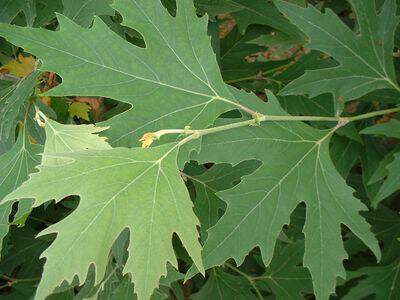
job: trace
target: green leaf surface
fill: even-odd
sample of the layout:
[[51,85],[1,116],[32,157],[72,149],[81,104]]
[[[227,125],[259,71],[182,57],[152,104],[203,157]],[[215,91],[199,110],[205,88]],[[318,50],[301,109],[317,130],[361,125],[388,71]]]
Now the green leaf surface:
[[375,1],[367,0],[352,0],[351,3],[354,9],[360,29],[360,33],[354,32],[341,21],[338,16],[328,9],[323,14],[311,5],[305,8],[279,0],[274,0],[281,12],[285,15],[308,36],[309,40],[308,48],[322,51],[333,57],[340,65],[336,67],[321,70],[307,71],[305,75],[289,84],[283,89],[282,94],[286,95],[293,94],[308,94],[312,97],[328,92],[334,95],[339,110],[344,102],[358,98],[372,91],[379,89],[393,89],[400,90],[397,84],[393,63],[394,35],[399,19],[396,15],[396,0],[387,0],[379,13],[375,11]]
[[117,0],[112,6],[121,13],[124,19],[123,25],[143,33],[146,44],[146,49],[135,46],[124,40],[107,27],[99,18],[95,18],[94,25],[89,29],[83,29],[64,16],[59,16],[60,30],[56,32],[40,29],[30,29],[0,24],[0,35],[5,37],[11,42],[38,56],[43,62],[41,69],[55,72],[63,78],[62,84],[51,90],[46,94],[54,96],[79,95],[86,96],[103,96],[131,104],[135,107],[103,124],[111,127],[106,133],[113,145],[136,145],[144,133],[167,128],[183,128],[188,125],[198,128],[209,127],[219,114],[235,107],[237,101],[223,81],[210,45],[210,39],[207,35],[207,18],[197,18],[193,5],[188,1],[178,1],[177,16],[172,18],[158,0],[142,1]]
[[217,223],[217,222],[225,208],[225,204],[216,194],[217,192],[231,188],[240,181],[242,176],[251,174],[260,164],[256,161],[249,161],[238,164],[235,168],[228,164],[222,164],[213,166],[212,168],[199,175],[193,173],[189,170],[184,175],[190,179],[194,185],[196,197],[194,203],[195,207],[194,210],[201,224],[201,232],[202,240],[206,239],[207,235],[206,231]]
[[62,164],[68,161],[50,156],[55,153],[71,153],[76,151],[89,149],[94,150],[104,150],[111,149],[111,146],[104,140],[106,139],[95,135],[105,130],[107,128],[97,127],[93,125],[63,125],[49,119],[46,119],[46,124],[45,128],[46,132],[46,141],[44,149],[42,164],[47,165],[53,165]]
[[259,299],[252,292],[252,287],[249,282],[243,277],[239,276],[235,276],[225,272],[220,269],[214,269],[211,274],[206,283],[201,290],[197,293],[193,295],[193,300],[204,300],[208,299],[223,300],[227,299],[244,300],[252,300]]
[[363,214],[372,225],[373,223],[372,229],[375,234],[380,242],[383,246],[382,257],[382,264],[389,264],[396,260],[399,256],[400,248],[400,240],[397,239],[400,237],[400,216],[398,212],[392,210],[387,207],[380,205],[377,209],[373,211],[367,212]]
[[[96,284],[104,275],[109,251],[114,241],[126,227],[131,233],[129,248],[130,254],[123,273],[132,273],[135,289],[139,299],[148,299],[157,285],[160,277],[166,273],[166,263],[170,262],[173,266],[178,267],[171,241],[173,232],[177,234],[198,268],[202,269],[200,254],[201,249],[196,228],[199,224],[193,212],[190,198],[179,174],[177,166],[177,148],[175,144],[168,144],[157,148],[147,149],[136,148],[132,149],[90,150],[55,155],[72,161],[62,165],[40,166],[40,172],[33,175],[28,182],[8,196],[6,200],[19,199],[29,197],[35,199],[34,207],[38,206],[52,199],[60,200],[69,195],[81,195],[81,201],[77,209],[68,217],[44,230],[41,234],[57,233],[56,241],[42,254],[46,259],[42,281],[39,285],[36,297],[41,299],[50,294],[64,280],[71,282],[76,274],[81,282],[85,279],[89,266],[93,263],[96,267]],[[42,189],[43,185],[51,185],[53,189]],[[63,268],[58,267],[63,260]]]
[[400,298],[400,259],[389,265],[381,265],[373,267],[365,267],[351,274],[351,276],[368,276],[360,280],[356,286],[351,289],[349,293],[345,295],[342,299],[347,300],[360,299],[364,299],[368,296],[375,295],[375,299],[380,299],[395,300]]
[[386,178],[378,192],[372,200],[372,204],[376,207],[380,202],[394,193],[400,189],[400,154],[399,152],[395,154],[394,155],[394,160],[389,164],[388,164],[386,168],[388,172],[387,178]]
[[[372,205],[375,207],[383,200],[391,195],[400,189],[400,174],[400,152],[395,152],[397,153],[392,153],[386,158],[384,162],[386,162],[384,165],[385,172],[381,169],[376,170],[381,172],[382,176],[378,176],[378,179],[383,176],[387,176],[386,180],[385,180],[377,193],[372,200]],[[378,124],[364,129],[359,133],[365,134],[376,135],[396,138],[399,139],[400,137],[400,121],[396,119],[391,119],[390,121],[382,124]]]
[[332,137],[332,144],[330,152],[333,162],[335,166],[338,171],[342,176],[345,180],[349,174],[351,169],[360,161],[361,154],[363,149],[361,144],[351,139],[337,135]]
[[112,4],[112,0],[82,0],[78,1],[74,0],[62,0],[63,8],[64,6],[63,14],[69,18],[76,23],[84,27],[89,27],[91,24],[95,15],[97,16],[106,15],[112,15],[113,11],[110,5]]
[[[202,254],[206,268],[220,264],[232,257],[240,265],[249,251],[256,246],[260,248],[265,265],[270,264],[276,240],[285,224],[289,223],[290,215],[300,202],[304,202],[307,208],[305,225],[303,231],[305,235],[305,248],[304,265],[309,269],[313,279],[314,291],[318,299],[327,299],[335,289],[336,277],[345,277],[345,271],[342,262],[347,256],[343,246],[341,234],[341,224],[345,225],[359,237],[375,254],[379,259],[380,255],[379,246],[366,221],[360,216],[359,211],[366,210],[366,206],[353,196],[354,190],[348,186],[334,167],[329,154],[329,141],[335,129],[319,131],[303,123],[293,122],[266,122],[257,127],[235,129],[203,138],[202,150],[197,159],[201,162],[207,161],[236,164],[247,159],[258,159],[264,164],[250,177],[246,178],[235,188],[216,194],[227,203],[226,213],[214,227],[209,230],[208,237]],[[258,104],[258,111],[274,115],[285,115],[273,95],[269,94],[269,104]]]
[[312,294],[312,282],[311,277],[307,269],[298,265],[301,264],[304,252],[304,243],[300,241],[295,243],[286,245],[283,247],[277,247],[275,254],[270,264],[263,275],[257,278],[264,284],[265,283],[270,288],[277,299],[285,300],[288,299],[296,299],[301,300],[305,298],[301,295],[304,293]]
[[206,12],[213,17],[218,14],[227,13],[231,13],[237,23],[242,34],[246,31],[247,27],[252,24],[260,24],[269,26],[275,29],[297,37],[302,36],[301,32],[280,14],[278,10],[272,1],[254,0],[250,1],[246,0],[196,0],[195,2],[200,12]]
[[27,102],[29,98],[32,94],[34,89],[39,72],[35,72],[30,75],[4,90],[0,91],[0,140],[6,140],[11,137],[15,137],[15,131],[18,119],[19,113],[23,105]]
[[58,13],[62,12],[63,7],[62,2],[62,0],[54,0],[50,1],[46,0],[36,0],[36,5],[37,15],[34,23],[34,27],[40,27],[46,25],[50,22],[56,17],[56,13]]
[[22,11],[25,15],[28,26],[32,26],[36,15],[36,9],[34,0],[0,0],[0,23],[8,23],[12,22],[17,15]]
[[376,135],[395,138],[400,139],[400,120],[394,119],[392,119],[388,122],[386,122],[381,124],[377,124],[373,126],[364,129],[359,133],[363,134]]
[[9,217],[11,210],[12,202],[8,202],[4,203],[3,200],[7,194],[9,194],[27,180],[29,174],[38,170],[34,169],[40,164],[41,159],[39,155],[43,152],[43,147],[40,145],[35,145],[30,143],[25,130],[22,130],[16,142],[9,152],[7,152],[0,156],[0,236],[0,250],[2,241],[9,229]]

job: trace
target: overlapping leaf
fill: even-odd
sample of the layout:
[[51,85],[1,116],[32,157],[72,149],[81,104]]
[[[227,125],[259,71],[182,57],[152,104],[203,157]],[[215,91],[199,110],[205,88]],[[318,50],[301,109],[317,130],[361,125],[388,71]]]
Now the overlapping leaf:
[[201,237],[205,240],[208,229],[215,225],[225,208],[224,202],[216,196],[217,192],[231,188],[240,181],[242,176],[251,174],[259,165],[259,161],[247,161],[233,167],[228,164],[222,164],[213,166],[212,168],[200,174],[196,174],[195,170],[188,169],[184,175],[187,176],[192,182],[194,186],[196,195],[195,204],[195,212],[199,219],[201,226]]
[[302,261],[304,250],[304,243],[300,241],[295,243],[286,245],[282,247],[277,247],[276,252],[271,262],[266,271],[259,279],[263,283],[267,284],[273,292],[277,299],[300,299],[298,300],[304,299],[303,294],[308,293],[312,293],[312,284],[311,277],[307,269],[301,266],[298,266]]
[[223,300],[227,299],[248,300],[246,299],[253,300],[258,299],[254,293],[252,293],[252,287],[246,279],[240,276],[235,276],[225,272],[219,269],[215,269],[210,276],[206,283],[201,290],[197,293],[193,295],[193,300],[204,300],[208,299]]
[[219,114],[234,107],[236,101],[222,79],[210,45],[210,39],[207,35],[207,18],[197,18],[192,1],[178,1],[176,18],[170,15],[158,0],[142,1],[117,0],[114,4],[114,8],[121,13],[124,19],[123,25],[137,30],[143,33],[146,44],[145,49],[132,45],[110,30],[99,18],[95,19],[93,27],[89,29],[83,29],[65,17],[59,15],[60,30],[56,32],[40,29],[30,29],[0,24],[0,34],[13,43],[38,56],[43,62],[41,69],[56,72],[63,78],[62,84],[52,90],[47,94],[55,96],[71,95],[104,96],[131,104],[135,107],[105,123],[112,126],[106,133],[113,145],[136,145],[143,133],[169,127],[182,128],[188,125],[198,128],[203,128],[211,124]]
[[286,95],[293,94],[308,94],[312,97],[325,93],[333,93],[336,101],[343,102],[358,98],[377,89],[394,89],[399,91],[397,84],[393,62],[394,35],[399,19],[396,15],[396,0],[386,0],[380,12],[376,12],[375,1],[369,0],[352,0],[351,3],[354,9],[361,33],[356,33],[350,29],[328,8],[324,14],[311,5],[305,8],[280,0],[275,0],[276,5],[286,16],[308,36],[309,40],[307,47],[327,53],[341,64],[337,67],[306,72],[304,76],[290,83],[281,92]]
[[[197,266],[202,269],[197,229],[198,222],[193,212],[190,199],[177,167],[177,154],[178,148],[176,144],[168,144],[154,149],[128,149],[90,150],[66,153],[56,154],[48,154],[47,144],[53,150],[65,150],[52,145],[55,138],[62,142],[66,138],[82,146],[83,134],[69,134],[68,130],[58,130],[54,125],[48,122],[51,134],[46,142],[45,158],[62,159],[55,164],[47,162],[40,166],[40,172],[32,175],[28,181],[5,199],[35,198],[34,206],[38,206],[51,199],[60,200],[69,195],[81,195],[81,201],[77,209],[65,219],[43,231],[42,234],[57,233],[56,241],[42,254],[46,259],[43,276],[37,292],[37,298],[41,299],[52,293],[54,289],[65,280],[72,282],[75,275],[83,282],[92,262],[96,267],[96,284],[103,278],[107,263],[108,254],[114,241],[125,228],[129,228],[131,235],[131,241],[128,249],[130,253],[124,272],[131,272],[139,299],[146,299],[150,297],[161,276],[166,273],[166,263],[170,262],[177,268],[177,264],[171,241],[173,233],[177,233]],[[90,134],[97,131],[91,128],[85,129],[86,139],[91,139]],[[51,185],[52,189],[42,189],[46,185]],[[100,138],[97,143],[106,143]],[[60,260],[63,266],[60,271]]]
[[348,300],[357,299],[363,299],[374,294],[377,299],[383,299],[392,300],[399,299],[400,295],[400,277],[398,276],[400,272],[400,259],[389,265],[373,267],[366,267],[350,275],[356,277],[357,275],[360,277],[367,276],[367,278],[362,278],[354,288],[344,297],[342,299]]
[[0,23],[9,23],[14,20],[18,13],[23,12],[26,18],[26,21],[29,26],[32,26],[36,15],[36,9],[34,0],[0,0]]
[[1,91],[0,92],[0,141],[6,140],[11,137],[11,138],[15,137],[15,132],[17,121],[18,116],[22,106],[26,103],[33,92],[39,72],[35,72],[23,79],[22,79],[17,83]]
[[1,248],[1,244],[4,237],[8,232],[9,228],[9,217],[12,206],[12,202],[5,203],[2,201],[6,195],[10,193],[22,184],[27,179],[29,174],[35,171],[35,167],[40,164],[41,159],[39,155],[43,152],[43,147],[39,145],[35,145],[30,143],[25,129],[23,129],[11,150],[0,156],[0,250]]
[[[380,202],[395,192],[400,189],[400,182],[399,178],[400,170],[400,152],[392,153],[391,152],[388,163],[385,167],[387,174],[385,171],[386,178],[378,192],[372,200],[372,204],[376,207]],[[366,128],[360,133],[367,134],[371,134],[385,136],[387,137],[400,138],[400,121],[396,119],[393,119],[386,123],[376,125],[371,127]]]
[[99,16],[102,15],[112,15],[113,11],[110,5],[112,2],[112,0],[85,0],[81,1],[71,0],[62,0],[63,5],[64,9],[63,14],[68,17],[73,21],[78,24],[84,27],[88,27],[92,22],[95,15]]
[[[204,262],[206,267],[218,265],[232,257],[240,265],[249,251],[256,246],[260,247],[264,262],[267,266],[271,260],[276,240],[284,225],[289,223],[290,215],[299,203],[303,202],[307,205],[306,221],[303,231],[305,235],[305,248],[304,265],[308,267],[313,279],[314,291],[318,299],[326,299],[335,290],[336,276],[345,277],[345,271],[341,261],[347,257],[341,237],[341,224],[347,225],[375,254],[379,259],[380,253],[379,246],[366,221],[359,215],[359,211],[367,209],[353,194],[353,190],[347,185],[335,168],[329,156],[329,146],[330,138],[336,128],[325,131],[316,130],[306,124],[293,122],[268,122],[258,127],[242,128],[204,137],[201,154],[196,158],[203,162],[207,161],[236,164],[247,159],[258,159],[264,164],[252,175],[243,179],[241,183],[232,189],[217,194],[227,203],[226,213],[214,227],[210,229],[203,253]],[[258,111],[274,115],[284,115],[275,98],[270,94],[268,105],[258,104]]]
[[290,35],[299,37],[302,36],[301,32],[280,14],[274,3],[270,1],[256,0],[249,1],[245,0],[195,0],[195,3],[201,13],[207,12],[210,16],[214,17],[218,14],[231,13],[237,22],[241,32],[244,33],[249,25],[254,24],[263,24]]

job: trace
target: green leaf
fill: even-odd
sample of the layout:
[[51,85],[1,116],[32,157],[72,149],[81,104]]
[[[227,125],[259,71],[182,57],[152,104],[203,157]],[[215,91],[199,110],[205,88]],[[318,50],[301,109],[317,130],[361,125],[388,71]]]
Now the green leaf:
[[201,234],[202,240],[205,240],[207,236],[207,230],[216,224],[222,213],[225,209],[225,204],[216,194],[217,192],[231,188],[240,181],[242,177],[251,174],[260,164],[256,161],[250,161],[241,163],[234,167],[228,164],[222,164],[213,166],[212,168],[199,175],[192,174],[193,171],[189,170],[183,175],[188,177],[192,182],[195,188],[196,196],[194,203],[195,207],[194,210],[201,224]]
[[50,1],[46,0],[36,0],[37,14],[37,16],[34,23],[34,27],[40,27],[46,25],[50,22],[56,17],[55,12],[59,13],[63,10],[62,0],[54,0]]
[[66,163],[68,160],[53,157],[52,154],[57,153],[71,153],[86,149],[97,150],[104,150],[111,149],[111,146],[107,143],[105,138],[95,135],[105,130],[108,128],[96,127],[93,125],[64,125],[46,118],[45,128],[46,132],[46,141],[43,154],[42,165],[54,165]]
[[350,292],[340,299],[350,300],[357,299],[364,299],[368,296],[375,295],[376,299],[380,299],[395,300],[400,298],[400,259],[399,259],[390,265],[381,265],[373,267],[366,267],[354,272],[350,273],[352,277],[356,277],[368,276],[360,280],[359,280],[357,285],[350,290]]
[[[385,180],[377,193],[371,201],[372,205],[375,207],[383,200],[391,195],[400,189],[399,175],[400,169],[400,152],[398,152],[389,154],[388,162],[385,166],[386,172],[382,173],[387,176],[386,180]],[[378,124],[364,129],[360,132],[363,134],[368,134],[385,136],[387,137],[400,138],[400,121],[396,119],[391,119],[390,121],[382,124]]]
[[113,11],[110,6],[113,0],[84,0],[80,1],[72,0],[62,0],[64,8],[63,14],[68,17],[73,21],[83,27],[89,27],[91,24],[95,15],[97,16],[104,15],[112,15]]
[[333,162],[335,166],[338,171],[342,176],[342,177],[346,179],[350,172],[353,167],[360,161],[360,157],[363,149],[361,144],[351,139],[337,135],[332,136],[332,144],[330,152]]
[[379,14],[375,10],[375,1],[369,0],[352,0],[351,3],[354,9],[360,29],[359,34],[350,29],[328,8],[324,14],[311,5],[305,8],[279,0],[274,0],[281,12],[285,15],[308,36],[309,40],[308,48],[322,51],[333,57],[340,65],[336,67],[321,70],[307,71],[305,75],[289,84],[283,89],[282,94],[286,95],[297,94],[308,94],[312,97],[328,92],[334,95],[338,109],[342,107],[342,103],[358,98],[376,89],[393,89],[400,90],[397,84],[393,61],[394,35],[399,19],[396,15],[396,0],[387,0]]
[[400,250],[400,242],[398,239],[400,236],[400,217],[399,213],[388,208],[380,204],[377,209],[373,211],[367,212],[363,214],[372,225],[373,223],[372,229],[375,234],[380,242],[383,246],[382,264],[387,264],[391,263],[398,258]]
[[[375,254],[379,259],[380,255],[379,246],[366,221],[360,216],[359,211],[368,209],[353,194],[354,190],[349,187],[335,168],[329,155],[329,145],[331,136],[337,128],[320,131],[300,122],[266,122],[257,127],[240,128],[203,137],[202,152],[195,158],[202,162],[208,161],[235,164],[247,159],[259,159],[263,164],[252,176],[246,178],[235,188],[216,194],[227,203],[226,213],[214,227],[209,230],[208,239],[204,247],[203,254],[204,263],[207,268],[220,264],[232,257],[239,266],[248,252],[256,246],[260,247],[264,263],[267,267],[271,260],[276,240],[285,224],[289,223],[290,215],[302,201],[307,205],[306,221],[303,230],[305,237],[305,248],[304,265],[309,269],[313,279],[314,291],[318,299],[326,299],[335,291],[336,276],[345,277],[345,272],[342,262],[347,256],[343,246],[341,234],[341,224],[345,225],[359,237]],[[286,115],[270,92],[268,104],[259,103],[257,111],[272,115]]]
[[6,140],[11,137],[15,137],[15,131],[18,119],[19,113],[22,107],[27,101],[32,94],[38,77],[40,73],[39,72],[35,72],[23,79],[22,79],[17,83],[10,87],[9,87],[2,91],[0,91],[0,140]]
[[36,9],[35,5],[34,0],[0,0],[0,23],[9,23],[14,20],[14,19],[22,10],[25,16],[28,26],[32,26],[36,15]]
[[69,107],[68,111],[71,118],[77,117],[87,121],[90,121],[89,113],[90,109],[90,106],[86,103],[77,102],[73,102]]
[[391,137],[395,138],[400,139],[400,120],[394,119],[392,119],[388,122],[386,122],[381,124],[377,124],[373,126],[365,128],[360,132],[361,134],[378,135],[387,137]]
[[389,164],[387,166],[388,175],[386,179],[383,183],[381,187],[378,192],[372,200],[372,204],[376,207],[380,202],[394,193],[400,189],[399,175],[400,173],[400,154],[399,152],[395,154],[394,155],[394,160]]
[[11,149],[11,150],[0,156],[0,225],[0,250],[2,241],[9,229],[9,217],[11,210],[12,202],[6,202],[5,204],[3,200],[6,195],[10,193],[22,184],[26,180],[28,179],[28,175],[36,170],[36,166],[40,164],[40,155],[44,148],[40,145],[35,145],[30,143],[27,135],[26,130],[22,130],[18,137],[17,141]]
[[[51,153],[65,153],[88,149],[112,149],[106,142],[104,138],[99,137],[95,134],[107,129],[88,125],[77,126],[73,125],[62,125],[46,118],[46,131],[47,141],[44,148],[40,145],[35,145],[31,144],[28,138],[26,129],[23,130],[13,148],[8,152],[0,157],[0,161],[4,167],[1,171],[0,176],[0,210],[1,214],[0,223],[0,242],[8,232],[9,224],[9,216],[11,212],[12,202],[2,203],[5,196],[13,191],[23,182],[28,179],[28,175],[34,172],[42,160],[42,164],[49,165],[55,165],[65,163],[65,160],[59,158],[51,157]],[[26,200],[19,203],[19,209],[15,221],[20,222],[19,218],[24,217],[23,213],[29,213],[33,204]],[[41,160],[38,155],[44,152]]]
[[379,182],[383,180],[388,176],[388,172],[387,167],[394,159],[394,153],[395,155],[398,151],[399,153],[400,147],[398,146],[395,148],[390,152],[380,161],[378,166],[372,175],[368,183],[369,185],[374,184]]
[[183,128],[189,125],[195,128],[203,128],[211,125],[220,114],[237,106],[237,101],[223,81],[210,44],[210,39],[207,35],[207,18],[197,18],[191,1],[178,1],[177,16],[173,18],[158,0],[142,1],[118,0],[114,3],[114,8],[121,13],[124,19],[123,25],[137,30],[143,33],[147,45],[144,49],[127,42],[107,27],[99,18],[95,18],[93,26],[89,29],[83,29],[64,16],[59,16],[60,30],[56,32],[40,29],[32,29],[0,24],[0,34],[13,43],[38,56],[43,62],[41,69],[55,72],[63,78],[62,84],[46,93],[53,96],[79,95],[85,96],[103,96],[131,104],[135,107],[103,124],[111,127],[106,133],[113,145],[139,145],[138,141],[145,133],[167,128]]
[[259,299],[252,292],[252,287],[249,282],[243,277],[239,276],[235,276],[225,272],[220,269],[213,269],[211,274],[206,283],[199,292],[193,295],[193,300],[213,299],[218,300],[233,299],[238,300]]
[[[157,148],[147,149],[136,148],[132,149],[89,150],[78,152],[47,155],[54,158],[69,159],[67,163],[62,165],[40,166],[40,172],[35,174],[22,186],[6,197],[6,201],[28,197],[35,198],[34,207],[38,206],[52,199],[59,201],[68,195],[78,195],[82,198],[77,209],[68,217],[44,230],[41,234],[57,233],[56,241],[42,254],[46,259],[42,280],[39,285],[36,297],[43,298],[48,295],[64,280],[71,282],[75,275],[83,282],[90,265],[94,263],[96,267],[96,284],[104,275],[109,251],[114,241],[125,228],[129,228],[131,233],[129,249],[130,254],[123,273],[131,273],[139,299],[148,299],[157,285],[160,277],[166,273],[166,263],[170,262],[173,266],[178,267],[172,246],[172,234],[177,233],[198,268],[202,269],[200,253],[201,249],[196,228],[198,221],[193,212],[190,199],[177,167],[177,144],[168,144]],[[43,189],[43,186],[51,184],[52,189]],[[59,267],[60,261],[64,261],[63,268]]]
[[279,12],[274,3],[270,1],[258,0],[246,1],[248,0],[196,0],[195,2],[201,13],[207,12],[211,16],[215,16],[222,13],[231,13],[237,23],[242,34],[246,31],[247,27],[252,24],[260,24],[269,26],[275,29],[293,36],[301,37],[302,33],[282,16]]
[[[288,60],[281,61],[253,62],[248,62],[245,58],[259,52],[265,51],[266,47],[261,47],[254,44],[250,44],[249,41],[250,41],[260,34],[259,29],[250,29],[243,35],[240,33],[236,25],[229,34],[220,42],[221,46],[220,57],[221,72],[224,79],[227,83],[234,84],[239,87],[243,87],[243,82],[254,81],[258,79],[259,81],[268,82],[263,77],[274,72],[288,64]],[[262,86],[258,89],[262,91],[266,88],[261,85]]]
[[283,247],[277,247],[275,254],[270,264],[263,275],[257,278],[263,283],[268,285],[277,299],[297,299],[301,300],[304,299],[301,293],[312,293],[312,284],[311,277],[307,269],[297,265],[301,264],[304,252],[304,242],[295,242],[297,243],[289,244]]
[[37,284],[42,271],[42,264],[40,261],[40,255],[50,242],[48,238],[36,238],[38,231],[28,226],[21,228],[17,228],[15,227],[10,230],[10,237],[8,240],[8,250],[2,258],[0,262],[0,268],[2,275],[7,275],[8,277],[17,279],[11,286],[7,288],[7,294],[3,289],[2,291],[1,298],[6,300],[25,299],[33,299]]

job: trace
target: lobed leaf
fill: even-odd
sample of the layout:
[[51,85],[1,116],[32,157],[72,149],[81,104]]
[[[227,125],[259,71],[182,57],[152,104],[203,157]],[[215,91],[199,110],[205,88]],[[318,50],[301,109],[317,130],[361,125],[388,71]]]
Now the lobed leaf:
[[342,110],[343,103],[360,97],[378,89],[394,89],[398,92],[400,90],[397,84],[393,60],[394,34],[400,19],[396,14],[396,0],[386,0],[380,12],[376,12],[375,1],[355,0],[350,1],[356,14],[360,32],[356,33],[344,24],[332,10],[328,9],[323,13],[311,5],[306,8],[280,0],[274,0],[280,11],[288,17],[290,21],[294,24],[308,36],[309,40],[307,47],[326,53],[339,62],[340,66],[319,70],[307,71],[302,77],[289,83],[280,93],[284,95],[307,94],[313,97],[325,93],[332,93],[336,101],[337,113]]

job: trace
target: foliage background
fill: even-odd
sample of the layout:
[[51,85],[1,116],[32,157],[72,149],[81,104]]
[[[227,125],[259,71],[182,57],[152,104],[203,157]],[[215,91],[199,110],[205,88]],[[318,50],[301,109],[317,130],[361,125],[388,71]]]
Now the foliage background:
[[[211,44],[223,81],[213,76],[218,89],[225,91],[225,84],[258,95],[258,103],[247,94],[238,92],[241,104],[284,115],[267,90],[272,91],[283,110],[294,116],[334,117],[339,114],[348,117],[394,108],[400,102],[397,81],[400,35],[395,14],[400,4],[396,0],[334,1],[288,0],[293,6],[262,0],[194,0],[195,13],[204,19],[192,19],[194,31],[188,36],[199,49],[205,49],[202,63],[210,68],[212,74],[220,74],[207,50]],[[32,207],[33,201],[29,197],[17,203],[8,202],[4,199],[37,171],[36,167],[63,164],[50,153],[86,150],[89,155],[80,157],[83,166],[102,162],[92,160],[96,150],[112,148],[97,133],[107,137],[112,146],[139,147],[140,137],[147,132],[172,128],[182,129],[193,116],[182,114],[180,122],[173,118],[131,134],[123,134],[133,128],[140,127],[146,115],[165,114],[171,107],[167,97],[177,99],[176,108],[196,101],[176,94],[162,94],[158,99],[135,104],[131,110],[130,99],[136,88],[120,87],[115,90],[101,81],[97,90],[79,88],[79,82],[98,83],[98,73],[79,70],[69,73],[67,59],[29,44],[29,37],[40,37],[41,31],[25,31],[0,25],[0,65],[0,236],[2,240],[0,267],[0,296],[4,299],[33,299],[42,275],[45,259],[39,257],[55,239],[55,234],[35,236],[40,232],[75,213],[80,200],[78,196],[67,196],[56,202],[50,200],[63,188],[51,183],[52,172],[36,185],[37,191],[26,195],[50,194]],[[346,253],[332,245],[332,261],[344,259],[345,275],[336,262],[313,278],[303,262],[305,247],[303,229],[307,211],[303,202],[290,215],[290,225],[280,226],[276,244],[265,243],[270,260],[267,265],[262,245],[255,243],[246,255],[221,251],[222,263],[205,263],[206,277],[193,271],[193,256],[179,234],[173,236],[173,248],[178,261],[178,270],[168,263],[168,272],[152,295],[151,299],[313,299],[316,293],[318,299],[400,299],[400,225],[398,196],[400,163],[399,145],[400,123],[398,113],[389,113],[351,123],[333,133],[327,151],[337,171],[369,210],[361,212],[377,239],[382,253],[381,259],[377,261],[370,242],[363,243],[370,229],[362,227],[363,237],[342,221],[341,232]],[[145,64],[140,65],[133,51],[124,52],[114,46],[117,35],[130,44],[143,48],[152,32],[129,26],[130,19],[122,23],[124,12],[111,8],[111,0],[76,1],[66,0],[0,0],[0,23],[58,31],[61,23],[67,28],[60,42],[65,48],[74,47],[75,35],[83,37],[83,41],[76,43],[76,49],[86,56],[85,41],[103,56],[104,45],[113,52],[119,64],[140,66],[139,72],[144,72]],[[273,144],[246,143],[240,150],[243,155],[230,157],[230,150],[212,148],[213,143],[231,138],[222,134],[202,140],[202,152],[184,165],[186,158],[179,159],[180,176],[168,173],[177,189],[183,179],[189,191],[199,223],[200,242],[203,246],[210,234],[218,234],[218,226],[210,231],[227,211],[227,202],[234,201],[241,183],[252,179],[262,182],[257,176],[263,162],[289,164],[292,153],[285,149],[276,151]],[[107,252],[108,257],[103,276],[96,278],[93,264],[84,278],[73,277],[59,285],[47,299],[135,299],[137,290],[132,282],[132,275],[124,272],[128,257],[129,232],[125,229]],[[221,113],[216,126],[244,117],[235,107],[222,107],[212,106],[205,117],[190,125],[194,128],[207,128]],[[190,84],[189,76],[180,76],[161,45],[147,59],[157,62],[163,75]],[[296,123],[291,129],[298,133],[303,129],[310,132],[334,128],[335,122],[306,120],[307,125]],[[91,26],[96,15],[116,34],[101,31],[93,41],[84,29]],[[243,243],[269,225],[260,222],[237,235],[237,244]],[[335,32],[356,49],[350,56],[335,44]],[[171,16],[177,16],[175,0],[162,0],[162,4]],[[366,66],[376,64],[386,78],[377,80]],[[197,225],[184,203],[181,208],[188,216],[188,223],[178,224],[183,230],[187,224]],[[105,191],[104,185],[88,177],[86,185]],[[325,211],[327,224],[339,216],[333,209]],[[327,29],[327,35],[315,33],[310,21]],[[37,122],[37,110],[42,111],[39,119],[55,127],[53,131]],[[60,147],[56,132],[64,134],[66,145]],[[99,127],[88,126],[79,133],[76,125],[97,123]],[[165,137],[151,146],[165,144],[176,139]],[[52,271],[57,278],[56,267],[66,270],[68,263],[60,262]],[[310,249],[308,261],[321,258]],[[359,206],[350,191],[349,205]],[[83,28],[78,29],[67,20],[58,14],[62,14]],[[250,127],[248,135],[264,134]],[[69,129],[79,142],[68,140]],[[311,232],[323,232],[323,227],[314,226]],[[201,31],[203,23],[207,23],[208,35]],[[307,5],[314,5],[315,11],[302,9]],[[76,252],[84,251],[86,246],[83,242]],[[163,20],[162,7],[155,9]],[[182,28],[177,22],[175,35]],[[104,73],[104,77],[112,81],[112,76]],[[52,35],[44,36],[51,44]],[[56,92],[44,93],[58,86]],[[40,72],[47,67],[53,72]],[[271,220],[266,212],[263,220]],[[59,124],[74,125],[73,129]],[[359,12],[353,9],[359,2]],[[146,194],[140,188],[136,194]],[[372,51],[380,52],[373,58]],[[362,37],[356,38],[350,30]],[[284,212],[277,217],[286,218]],[[189,147],[200,149],[198,144]]]

